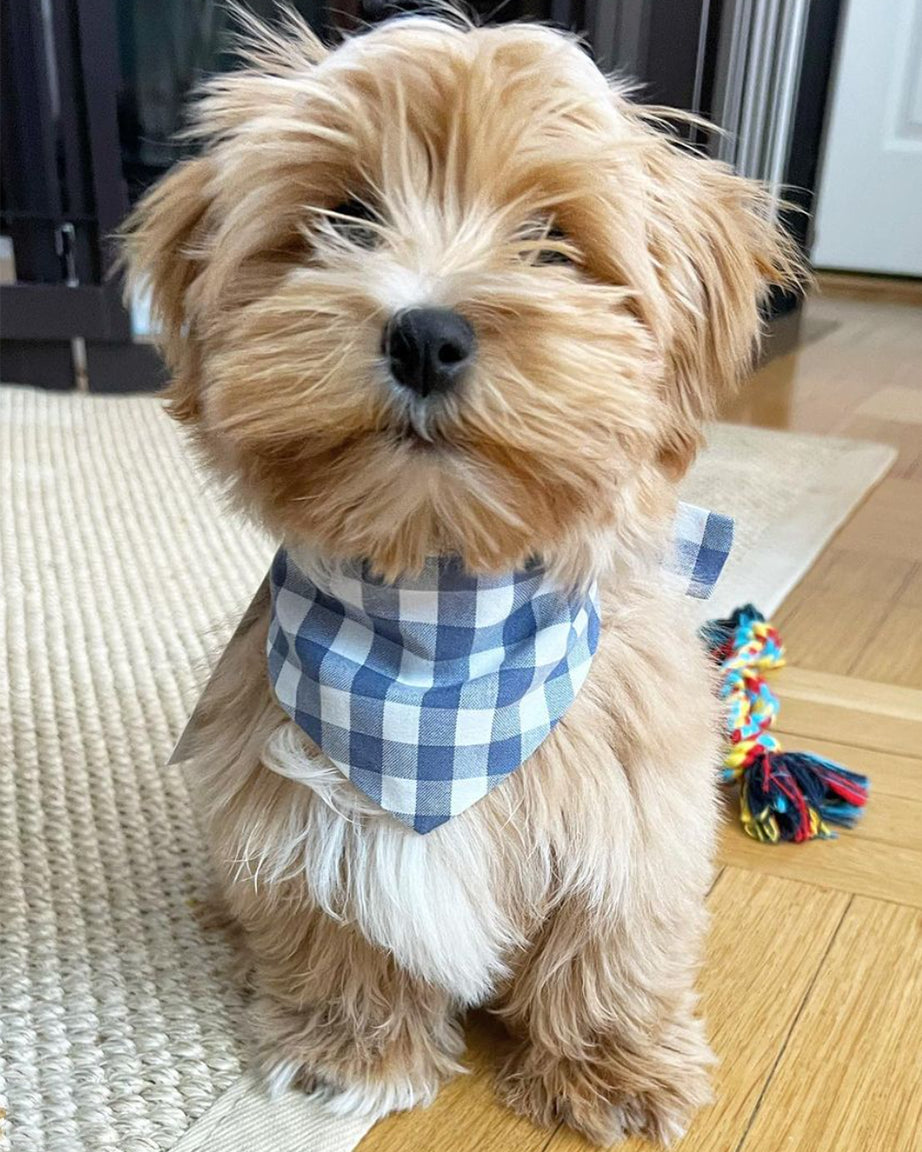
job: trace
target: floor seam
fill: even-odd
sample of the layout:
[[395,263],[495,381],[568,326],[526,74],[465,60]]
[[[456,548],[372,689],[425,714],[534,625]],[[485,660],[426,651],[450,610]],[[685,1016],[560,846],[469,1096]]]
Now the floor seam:
[[809,739],[818,740],[828,744],[835,744],[846,750],[865,751],[877,752],[882,755],[892,756],[911,761],[918,761],[922,759],[918,754],[902,752],[895,752],[891,750],[856,744],[852,742],[840,740],[830,737],[809,736],[789,730],[782,724],[773,725],[773,732],[784,740],[793,739]]
[[546,1143],[543,1144],[539,1150],[539,1152],[547,1152],[553,1142],[564,1127],[563,1122],[559,1122],[548,1137]]
[[876,752],[885,755],[894,755],[910,760],[918,760],[919,756],[911,752],[899,751],[892,748],[883,748],[878,746],[848,743],[834,738],[820,735],[794,732],[788,730],[782,731],[778,729],[778,735],[784,735],[786,739],[792,738],[796,740],[812,740],[827,741],[840,744],[844,747],[858,751]]
[[[870,900],[889,905],[911,909],[922,912],[922,905],[876,894],[872,894],[834,886],[830,884],[800,877],[783,875],[744,863],[734,862],[724,866],[750,873],[796,884],[819,890],[846,896],[851,900],[858,898]],[[910,851],[919,851],[914,849]]]
[[[915,579],[920,567],[919,562],[912,562],[908,572],[900,584],[892,600],[893,605],[901,604],[902,597],[907,588]],[[912,604],[904,606],[912,607]]]

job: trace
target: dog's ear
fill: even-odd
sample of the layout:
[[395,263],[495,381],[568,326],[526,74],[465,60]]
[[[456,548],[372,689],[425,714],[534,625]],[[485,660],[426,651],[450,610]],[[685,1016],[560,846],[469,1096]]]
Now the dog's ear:
[[[199,142],[202,155],[179,163],[144,195],[124,225],[122,265],[126,268],[129,290],[150,293],[152,315],[172,379],[166,394],[175,418],[193,422],[200,413],[200,351],[196,327],[196,304],[204,305],[206,272],[212,272],[208,306],[213,307],[216,288],[233,278],[241,257],[226,240],[240,230],[232,213],[263,176],[252,156],[260,157],[267,131],[280,137],[280,148],[285,144],[284,131],[298,136],[298,115],[286,115],[299,107],[296,81],[305,79],[328,51],[294,9],[282,7],[274,26],[267,25],[236,3],[229,4],[237,26],[236,49],[244,67],[212,78],[199,89],[184,137]],[[272,113],[282,122],[282,129],[264,127]],[[262,211],[266,229],[273,227],[273,215]],[[256,227],[253,244],[258,249],[263,236]],[[223,264],[214,256],[231,252]]]
[[652,289],[640,305],[663,353],[671,423],[663,438],[659,459],[666,473],[678,478],[685,473],[700,446],[702,422],[712,416],[720,399],[733,391],[752,362],[760,334],[763,306],[774,285],[793,290],[803,278],[800,258],[792,241],[778,224],[768,192],[756,182],[737,176],[728,167],[690,152],[659,133],[644,151],[646,159],[645,220]]
[[197,342],[189,311],[189,292],[198,274],[206,234],[212,174],[210,161],[205,157],[180,162],[143,197],[126,223],[123,236],[123,256],[130,291],[149,293],[152,318],[158,332],[158,340],[171,375],[171,383],[166,393],[172,414],[179,420],[192,422],[199,414],[199,374]]

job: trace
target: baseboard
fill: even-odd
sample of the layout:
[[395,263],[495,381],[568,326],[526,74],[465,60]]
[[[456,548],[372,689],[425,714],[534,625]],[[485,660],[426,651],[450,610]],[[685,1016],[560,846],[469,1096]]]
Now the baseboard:
[[824,296],[843,296],[887,302],[922,304],[922,278],[889,276],[832,271],[818,271],[815,275],[818,293]]

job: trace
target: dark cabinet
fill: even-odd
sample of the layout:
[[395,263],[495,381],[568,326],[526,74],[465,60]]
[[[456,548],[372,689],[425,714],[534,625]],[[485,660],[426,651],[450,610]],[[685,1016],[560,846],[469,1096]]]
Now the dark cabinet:
[[[62,389],[77,386],[103,391],[157,387],[163,372],[153,347],[121,304],[119,284],[111,278],[112,239],[133,200],[183,153],[176,140],[186,96],[201,76],[233,65],[229,13],[221,0],[5,0],[2,6],[2,203],[0,207],[0,378]],[[509,0],[475,4],[477,10],[498,20],[539,19],[584,32],[601,67],[638,78],[638,98],[698,112],[730,129],[726,138],[695,129],[692,143],[779,187],[792,183],[802,207],[810,207],[839,0]],[[327,36],[360,20],[360,0],[300,0],[295,6],[316,29]],[[788,224],[805,250],[809,250],[808,216],[791,216]],[[273,0],[250,0],[249,7],[264,17],[276,10]],[[785,310],[795,302],[778,299],[776,309]]]

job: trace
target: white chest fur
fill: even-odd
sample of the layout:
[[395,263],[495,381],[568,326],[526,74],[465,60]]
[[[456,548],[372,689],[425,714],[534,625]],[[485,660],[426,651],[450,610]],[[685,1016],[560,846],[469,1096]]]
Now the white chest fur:
[[[367,939],[392,953],[399,964],[410,972],[446,990],[467,1006],[484,1002],[506,970],[503,958],[523,942],[492,894],[498,890],[494,846],[489,843],[484,823],[470,812],[424,837],[401,825],[356,791],[325,757],[309,754],[302,731],[291,721],[278,727],[267,742],[262,762],[273,771],[306,786],[315,796],[298,828],[298,865],[312,898],[331,918],[353,922]],[[360,826],[354,818],[361,813],[365,814]]]

